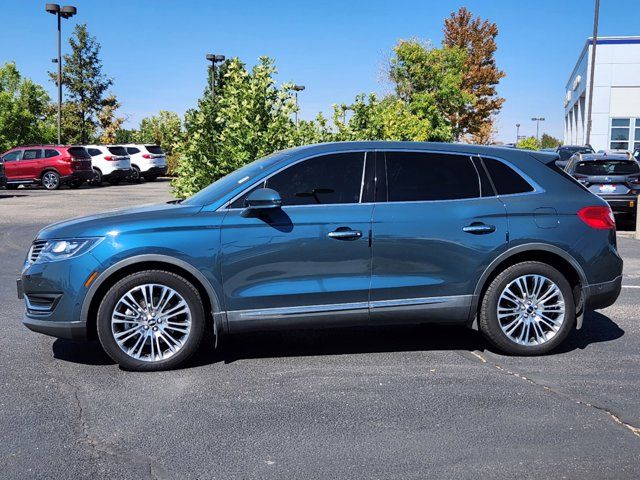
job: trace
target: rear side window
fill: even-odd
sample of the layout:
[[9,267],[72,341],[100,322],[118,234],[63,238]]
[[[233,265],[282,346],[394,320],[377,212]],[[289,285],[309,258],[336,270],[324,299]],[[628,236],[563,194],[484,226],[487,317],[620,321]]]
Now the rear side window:
[[[75,158],[90,159],[90,155],[85,147],[71,147],[67,149],[68,154]],[[98,155],[101,153],[98,149]]]
[[132,147],[127,147],[126,149],[128,153],[128,154],[132,155],[135,154],[140,153],[140,150],[138,148]]
[[45,158],[52,158],[60,155],[60,153],[56,150],[50,149],[46,149],[45,152]]
[[7,162],[19,160],[21,158],[22,154],[22,150],[16,150],[18,151],[14,151],[7,154],[3,157],[3,161]]
[[107,147],[108,151],[113,155],[120,156],[124,156],[128,155],[127,151],[124,147],[120,146],[114,146],[110,147]]
[[102,154],[102,152],[98,149],[93,148],[89,148],[88,151],[89,155],[92,156],[97,156]]
[[531,192],[535,189],[518,173],[513,169],[504,163],[494,159],[482,158],[492,180],[498,195],[507,195]]
[[25,150],[23,155],[22,160],[30,160],[42,158],[42,150],[40,149],[27,149],[29,150]]
[[146,146],[146,148],[149,153],[154,154],[164,155],[165,152],[164,152],[160,146],[154,145],[150,145]]
[[635,161],[611,161],[582,161],[577,163],[575,170],[575,174],[590,175],[630,175],[640,173],[640,168]]
[[387,185],[387,202],[448,200],[480,197],[480,188],[478,175],[471,160],[468,156],[433,153],[409,152],[386,152]]

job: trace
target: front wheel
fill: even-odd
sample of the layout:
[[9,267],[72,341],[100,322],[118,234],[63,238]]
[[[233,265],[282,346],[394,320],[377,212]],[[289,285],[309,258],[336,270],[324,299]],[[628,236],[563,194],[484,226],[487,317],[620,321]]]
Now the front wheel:
[[107,292],[100,305],[97,316],[97,326],[98,336],[105,351],[112,359],[126,369],[141,371],[154,371],[174,368],[188,359],[198,348],[203,338],[205,327],[205,317],[203,305],[198,291],[190,282],[179,276],[170,272],[158,270],[149,270],[132,274],[119,281]]
[[481,303],[479,321],[480,331],[499,349],[509,354],[522,355],[537,355],[546,353],[559,345],[566,337],[574,326],[576,318],[575,305],[571,286],[563,274],[549,265],[539,262],[529,261],[514,265],[499,273],[487,289]]

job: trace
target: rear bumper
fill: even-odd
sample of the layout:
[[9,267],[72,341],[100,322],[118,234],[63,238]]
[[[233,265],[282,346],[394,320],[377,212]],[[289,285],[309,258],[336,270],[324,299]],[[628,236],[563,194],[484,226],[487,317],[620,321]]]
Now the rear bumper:
[[107,180],[118,179],[123,179],[127,177],[130,173],[131,169],[116,169],[118,170],[113,170],[113,171],[103,175],[103,179]]
[[608,204],[615,213],[635,213],[637,205],[638,197],[634,195],[620,195],[622,196],[609,197],[601,196]]
[[23,319],[23,323],[29,330],[55,337],[76,340],[87,340],[87,328],[85,322],[77,321],[61,321],[39,320],[25,316]]
[[144,176],[162,176],[166,174],[167,167],[165,166],[155,166],[157,167],[152,167],[145,171],[144,171],[140,173]]
[[93,178],[93,170],[80,170],[74,172],[70,175],[64,177],[61,179],[65,182],[78,181],[87,181]]
[[612,281],[589,285],[585,287],[586,303],[586,309],[598,309],[605,308],[613,304],[617,299],[621,291],[622,281],[622,274]]

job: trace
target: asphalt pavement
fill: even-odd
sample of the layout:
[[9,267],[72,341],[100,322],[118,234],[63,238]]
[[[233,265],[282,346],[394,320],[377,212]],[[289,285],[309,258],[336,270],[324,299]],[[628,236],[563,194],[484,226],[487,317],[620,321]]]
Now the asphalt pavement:
[[28,331],[21,323],[24,305],[16,296],[15,280],[29,245],[39,229],[52,222],[81,215],[171,199],[168,181],[151,183],[48,192],[38,189],[0,190],[0,478],[214,478],[218,479],[411,478],[640,478],[640,241],[619,237],[619,247],[626,264],[622,293],[616,305],[587,315],[582,331],[574,332],[560,350],[544,357],[520,358],[499,355],[476,333],[467,329],[423,326],[261,333],[226,338],[222,349],[204,348],[184,369],[158,373],[124,372],[107,357],[98,344],[58,340]]

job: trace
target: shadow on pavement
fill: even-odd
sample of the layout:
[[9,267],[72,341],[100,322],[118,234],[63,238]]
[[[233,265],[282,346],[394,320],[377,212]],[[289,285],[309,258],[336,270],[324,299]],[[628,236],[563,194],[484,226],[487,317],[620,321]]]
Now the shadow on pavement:
[[0,200],[4,198],[9,198],[22,197],[26,197],[29,195],[25,194],[10,194],[0,193]]
[[[182,368],[191,368],[220,362],[231,363],[237,360],[297,356],[314,356],[393,352],[460,350],[482,350],[496,351],[479,333],[459,326],[415,325],[409,326],[360,327],[354,328],[276,331],[231,335],[224,337],[217,351],[212,348],[213,341],[210,337],[203,341],[202,347]],[[551,353],[560,354],[587,347],[591,344],[615,340],[623,336],[625,332],[606,316],[596,312],[589,312],[586,317],[582,330],[572,332],[562,345]],[[56,359],[87,365],[109,365],[114,363],[105,353],[98,342],[81,342],[59,339],[53,343],[53,354]]]

